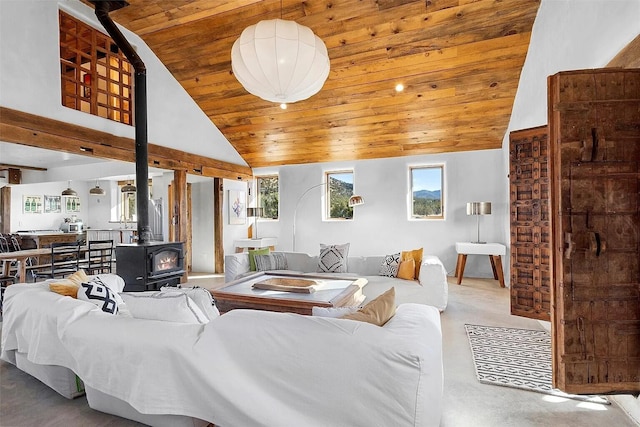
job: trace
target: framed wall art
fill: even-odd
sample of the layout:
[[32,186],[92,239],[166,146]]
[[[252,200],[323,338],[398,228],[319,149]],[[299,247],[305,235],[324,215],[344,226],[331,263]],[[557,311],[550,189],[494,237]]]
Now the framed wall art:
[[80,198],[75,196],[65,196],[64,199],[65,212],[68,213],[75,213],[80,212]]
[[45,195],[44,198],[44,213],[61,213],[61,196]]
[[23,213],[42,213],[43,203],[43,196],[35,195],[23,195]]
[[241,225],[246,223],[246,197],[244,191],[232,190],[228,190],[229,210],[229,224],[234,225]]

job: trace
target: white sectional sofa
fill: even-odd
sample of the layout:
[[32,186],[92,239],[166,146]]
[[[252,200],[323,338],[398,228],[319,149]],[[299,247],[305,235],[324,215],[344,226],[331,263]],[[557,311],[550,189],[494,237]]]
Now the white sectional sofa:
[[31,284],[16,284],[8,287],[5,294],[2,335],[2,359],[15,364],[71,398],[66,390],[73,390],[77,375],[84,383],[89,404],[92,408],[156,426],[201,426],[210,423],[223,427],[254,426],[438,426],[441,415],[443,378],[440,316],[436,308],[420,304],[401,304],[392,318],[382,327],[351,320],[252,310],[235,310],[202,323],[182,323],[136,318],[121,310],[119,314],[106,313],[93,303],[51,292],[47,282]]
[[[379,275],[380,268],[384,258],[383,256],[348,256],[347,261],[347,273],[329,273],[333,276],[337,275],[365,277],[368,282],[363,289],[363,293],[367,298],[365,302],[378,296],[391,287],[395,287],[397,304],[416,303],[430,305],[438,308],[441,312],[445,310],[448,300],[448,286],[445,267],[437,256],[425,255],[422,260],[418,281],[407,280]],[[225,282],[230,282],[251,273],[248,252],[225,255]],[[287,270],[318,275],[318,257],[296,252],[280,252],[285,255],[287,262]]]

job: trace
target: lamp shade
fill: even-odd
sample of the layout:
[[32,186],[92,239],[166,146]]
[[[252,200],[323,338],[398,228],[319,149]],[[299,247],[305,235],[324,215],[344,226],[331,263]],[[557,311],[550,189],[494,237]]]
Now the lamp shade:
[[468,202],[466,207],[467,215],[491,215],[491,202]]
[[364,199],[362,196],[356,195],[354,195],[349,198],[348,205],[350,207],[358,206],[364,204]]
[[106,193],[104,189],[99,187],[98,181],[96,181],[96,186],[90,189],[89,192],[90,195],[99,196],[105,195]]
[[252,207],[249,208],[248,207],[246,213],[247,217],[262,217],[264,209],[261,207],[256,208]]
[[137,190],[135,186],[130,183],[128,183],[122,187],[121,190],[122,193],[135,193]]
[[231,55],[232,69],[236,78],[248,92],[265,100],[277,103],[291,103],[306,99],[315,94],[321,89],[328,76],[330,67],[328,55],[325,43],[308,28],[293,21],[275,19],[262,21],[246,28],[232,46]]
[[68,188],[62,191],[61,195],[64,196],[77,196],[77,192],[70,187],[70,182],[69,180],[68,187]]

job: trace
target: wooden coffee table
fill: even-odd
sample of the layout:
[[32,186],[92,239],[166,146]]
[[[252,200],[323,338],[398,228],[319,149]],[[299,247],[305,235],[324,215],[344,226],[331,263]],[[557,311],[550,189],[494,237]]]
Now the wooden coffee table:
[[[363,278],[347,278],[340,276],[284,274],[283,273],[273,274],[266,272],[259,272],[229,283],[226,287],[211,291],[219,311],[223,313],[235,309],[252,309],[282,312],[289,312],[307,315],[311,315],[313,306],[326,307],[336,307],[358,305],[363,301],[362,287],[367,284],[367,280]],[[256,289],[252,288],[252,284],[273,278],[292,278],[309,279],[319,282],[316,291],[311,293],[303,293]]]

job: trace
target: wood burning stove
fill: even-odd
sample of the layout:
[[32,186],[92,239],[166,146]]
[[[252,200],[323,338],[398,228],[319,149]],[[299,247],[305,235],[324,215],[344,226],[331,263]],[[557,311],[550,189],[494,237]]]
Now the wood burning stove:
[[126,284],[124,291],[135,291],[158,290],[163,286],[177,286],[185,272],[184,267],[184,261],[183,242],[151,242],[144,244],[133,244],[117,245],[116,250],[116,273],[123,278]]

